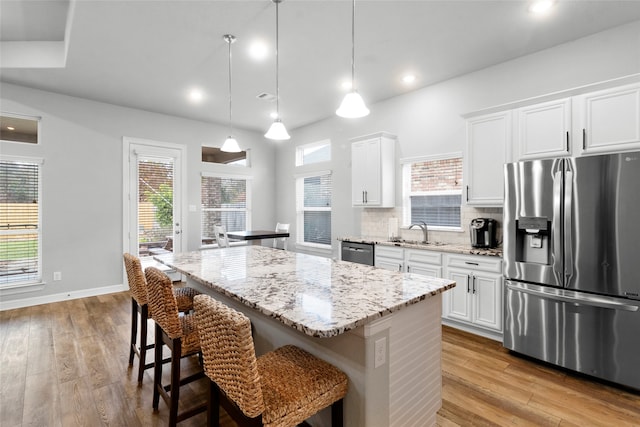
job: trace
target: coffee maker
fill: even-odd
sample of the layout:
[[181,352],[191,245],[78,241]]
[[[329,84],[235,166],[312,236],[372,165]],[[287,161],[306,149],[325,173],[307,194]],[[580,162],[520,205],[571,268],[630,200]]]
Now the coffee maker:
[[470,234],[471,246],[475,248],[493,248],[497,246],[496,233],[497,223],[494,219],[488,218],[472,218],[469,228],[470,228]]

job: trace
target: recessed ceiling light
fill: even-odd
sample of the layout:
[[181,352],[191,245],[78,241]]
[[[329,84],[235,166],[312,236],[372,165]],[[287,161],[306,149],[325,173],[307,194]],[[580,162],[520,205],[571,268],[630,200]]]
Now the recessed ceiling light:
[[261,40],[253,41],[249,47],[249,54],[252,59],[257,60],[262,60],[266,58],[269,52],[268,48],[266,43]]
[[555,3],[555,0],[537,0],[530,4],[529,8],[529,12],[530,12],[536,15],[543,15],[547,14],[551,10]]
[[197,89],[193,88],[195,89],[191,89],[188,96],[190,101],[196,103],[197,103],[201,102],[204,98],[204,94],[201,89]]
[[15,127],[9,126],[6,127],[6,129],[11,131],[15,130]]
[[415,82],[416,78],[416,76],[412,74],[406,74],[408,75],[404,75],[402,79],[404,83],[409,84]]

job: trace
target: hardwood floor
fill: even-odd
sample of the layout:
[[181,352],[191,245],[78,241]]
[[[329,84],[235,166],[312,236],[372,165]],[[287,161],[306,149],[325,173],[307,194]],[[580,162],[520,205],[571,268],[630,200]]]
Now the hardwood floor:
[[[128,367],[128,344],[130,328],[130,299],[127,292],[0,312],[0,426],[164,426],[168,419],[167,407],[161,401],[159,413],[153,413],[151,406],[152,388],[152,370],[146,370],[143,387],[138,387],[136,379],[137,357],[133,369]],[[441,427],[460,426],[523,425],[544,426],[640,426],[640,393],[608,385],[511,354],[498,343],[450,328],[443,327],[443,403],[437,422]],[[181,400],[195,405],[204,399],[204,383],[198,382],[181,388]],[[205,415],[201,414],[178,425],[183,426],[201,426],[205,424]],[[183,369],[190,370],[197,361],[193,358],[183,360]],[[224,417],[222,427],[232,427],[236,424]]]

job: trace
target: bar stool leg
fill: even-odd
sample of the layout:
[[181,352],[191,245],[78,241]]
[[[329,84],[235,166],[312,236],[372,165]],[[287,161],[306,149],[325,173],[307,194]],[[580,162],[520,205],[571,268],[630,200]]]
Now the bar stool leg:
[[153,408],[156,412],[159,406],[160,390],[162,386],[162,347],[163,349],[162,331],[161,327],[156,323],[155,330],[154,362],[154,375],[153,398]]
[[131,314],[132,312],[131,323],[132,323],[131,330],[130,350],[129,357],[129,366],[132,366],[136,347],[137,339],[138,310],[138,306],[137,301],[133,298],[131,298],[132,305]]
[[143,305],[141,308],[141,327],[140,346],[138,378],[138,383],[142,384],[144,372],[147,367],[146,364],[146,354],[149,347],[147,344],[148,340],[148,321],[149,317],[148,312],[148,305]]
[[343,427],[343,398],[331,404],[331,427]]
[[181,347],[181,339],[172,339],[171,375],[170,390],[170,409],[169,426],[173,427],[177,425],[180,382]]

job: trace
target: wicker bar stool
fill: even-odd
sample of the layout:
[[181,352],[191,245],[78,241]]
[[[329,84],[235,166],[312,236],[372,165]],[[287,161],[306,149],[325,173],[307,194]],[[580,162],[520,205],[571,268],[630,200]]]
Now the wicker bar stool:
[[[180,386],[204,377],[204,373],[200,371],[185,378],[180,378],[180,364],[181,358],[193,355],[200,355],[200,343],[195,322],[195,313],[190,313],[180,316],[170,277],[154,267],[148,267],[145,271],[151,315],[155,322],[155,354],[153,408],[158,410],[160,396],[169,407],[169,425],[174,426],[181,421],[206,410],[206,403],[178,414],[178,407]],[[162,352],[163,344],[167,346],[171,352],[170,385],[162,385]]]
[[323,409],[331,405],[332,426],[339,427],[343,426],[343,400],[348,388],[348,380],[345,374],[330,364],[295,346],[288,345],[256,358],[250,320],[243,314],[215,300],[207,295],[202,294],[194,298],[196,322],[200,338],[205,373],[210,380],[207,416],[209,426],[219,426],[219,405],[241,426],[293,427]]
[[[144,371],[154,366],[154,362],[146,363],[146,354],[147,350],[154,348],[154,344],[147,344],[147,335],[148,331],[147,320],[151,317],[149,311],[148,305],[147,286],[141,263],[139,258],[126,252],[123,256],[130,290],[132,304],[131,331],[131,337],[129,359],[129,366],[133,366],[134,355],[137,355],[140,361],[138,371],[138,383],[141,384],[143,379]],[[186,286],[181,288],[174,288],[179,311],[183,312],[187,312],[193,309],[193,297],[200,292]],[[138,312],[140,315],[140,347],[137,346],[138,326]]]

